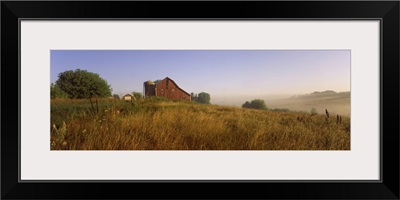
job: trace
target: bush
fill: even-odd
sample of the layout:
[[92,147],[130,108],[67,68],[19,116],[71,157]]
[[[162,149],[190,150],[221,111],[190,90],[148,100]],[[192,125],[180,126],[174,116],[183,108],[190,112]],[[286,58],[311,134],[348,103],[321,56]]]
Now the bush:
[[156,96],[152,96],[150,97],[146,97],[145,102],[170,102],[173,100],[163,97]]
[[118,94],[114,94],[113,97],[115,99],[120,99],[119,95]]
[[202,104],[211,104],[210,101],[211,99],[210,94],[205,92],[202,92],[198,94],[191,93],[191,100]]
[[137,92],[132,92],[132,94],[135,98],[137,100],[143,99],[143,97],[141,93]]
[[250,102],[246,101],[242,106],[244,108],[258,109],[262,110],[266,110],[267,108],[267,107],[264,100],[259,99],[255,99]]

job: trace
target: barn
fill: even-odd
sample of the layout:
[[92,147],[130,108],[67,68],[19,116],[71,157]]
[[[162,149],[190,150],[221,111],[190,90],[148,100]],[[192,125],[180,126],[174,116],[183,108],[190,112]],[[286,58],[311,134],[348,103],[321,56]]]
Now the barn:
[[144,82],[144,95],[145,97],[156,96],[164,97],[170,99],[180,99],[184,100],[191,101],[191,97],[190,94],[185,91],[178,86],[171,78],[167,77],[166,78],[162,80],[157,83],[151,82],[153,81],[148,81]]
[[131,101],[135,100],[135,97],[134,96],[130,94],[127,94],[123,96],[122,99],[122,100],[127,101]]

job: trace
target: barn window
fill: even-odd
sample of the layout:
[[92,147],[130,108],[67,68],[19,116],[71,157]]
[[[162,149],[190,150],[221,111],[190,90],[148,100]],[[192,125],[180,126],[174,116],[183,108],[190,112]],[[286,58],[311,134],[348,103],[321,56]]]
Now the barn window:
[[161,93],[163,96],[164,91],[165,90],[161,89]]
[[169,82],[167,78],[166,83],[166,89],[168,89],[168,82]]
[[170,90],[173,92],[175,92],[175,89]]

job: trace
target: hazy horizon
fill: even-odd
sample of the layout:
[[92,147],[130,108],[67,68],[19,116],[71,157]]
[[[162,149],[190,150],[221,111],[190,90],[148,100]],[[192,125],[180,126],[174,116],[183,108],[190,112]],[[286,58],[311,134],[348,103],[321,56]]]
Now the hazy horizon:
[[332,90],[338,92],[350,91],[350,50],[51,50],[51,83],[56,82],[59,73],[68,70],[80,69],[99,74],[103,78],[110,84],[114,94],[122,95],[134,92],[142,92],[144,81],[162,79],[169,77],[188,93],[195,93],[206,92],[210,94],[212,104],[241,106],[243,100],[248,101],[256,98],[270,100],[311,93],[315,91],[321,91]]

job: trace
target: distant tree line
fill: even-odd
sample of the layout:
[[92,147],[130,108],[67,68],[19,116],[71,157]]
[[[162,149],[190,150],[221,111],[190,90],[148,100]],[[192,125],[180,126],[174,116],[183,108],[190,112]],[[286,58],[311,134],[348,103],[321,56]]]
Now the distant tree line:
[[251,101],[252,102],[246,101],[242,106],[242,108],[259,109],[262,110],[267,110],[267,107],[264,100],[260,99],[255,99]]
[[255,109],[264,110],[268,110],[276,112],[290,112],[290,110],[286,108],[281,108],[269,109],[266,105],[264,100],[260,99],[255,99],[251,101],[246,101],[242,106],[242,108]]
[[191,93],[191,100],[202,104],[211,104],[210,101],[211,99],[210,94],[205,92],[202,92],[198,94]]

